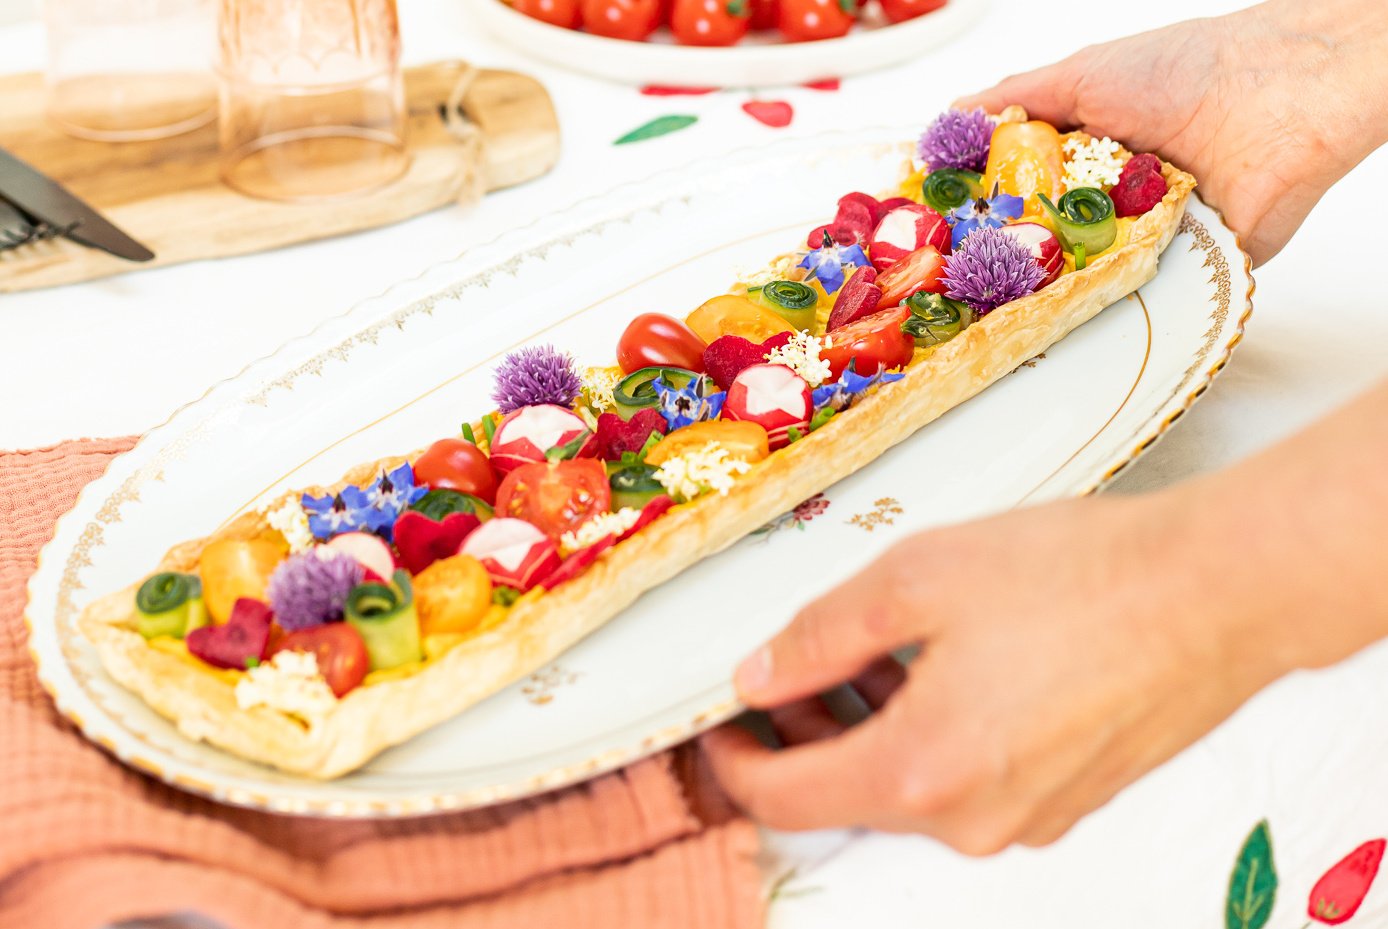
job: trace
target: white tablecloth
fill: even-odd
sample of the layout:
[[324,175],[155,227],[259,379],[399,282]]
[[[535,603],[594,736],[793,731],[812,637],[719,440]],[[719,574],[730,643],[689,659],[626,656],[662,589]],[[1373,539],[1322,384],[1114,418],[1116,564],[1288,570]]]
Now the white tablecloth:
[[[556,70],[497,46],[470,24],[460,0],[403,0],[401,17],[406,57],[414,63],[453,56],[537,74],[551,88],[564,128],[564,155],[553,175],[466,209],[447,209],[386,229],[261,255],[150,271],[78,286],[0,298],[0,448],[23,448],[78,437],[145,432],[213,384],[356,302],[498,233],[623,181],[789,135],[927,119],[956,96],[1088,44],[1190,16],[1215,14],[1242,5],[1226,0],[1094,4],[996,0],[982,22],[951,49],[926,52],[910,65],[846,82],[838,94],[795,88],[757,93],[795,106],[794,124],[779,131],[757,123],[740,110],[750,91],[663,99]],[[1272,819],[1280,869],[1301,882],[1284,888],[1273,926],[1299,926],[1308,883],[1353,843],[1388,832],[1388,803],[1373,793],[1366,768],[1387,759],[1388,653],[1380,649],[1332,672],[1289,679],[1253,702],[1232,724],[1131,790],[1051,851],[1016,851],[984,863],[962,860],[924,839],[830,833],[796,837],[770,836],[772,873],[797,869],[771,910],[774,927],[974,925],[1039,927],[1220,925],[1228,869],[1246,829],[1264,815]],[[1215,387],[1154,451],[1124,472],[1117,489],[1136,492],[1225,465],[1293,431],[1388,374],[1388,309],[1376,286],[1383,261],[1378,237],[1346,226],[1376,218],[1364,204],[1388,187],[1388,153],[1380,152],[1329,194],[1285,253],[1263,270],[1248,337]],[[36,22],[0,28],[0,68],[22,70],[41,66],[41,32]],[[616,148],[610,141],[649,118],[671,112],[698,114],[697,126],[662,139]],[[1388,920],[1388,885],[1370,896],[1378,917]],[[1373,925],[1375,913],[1365,912],[1352,925]]]

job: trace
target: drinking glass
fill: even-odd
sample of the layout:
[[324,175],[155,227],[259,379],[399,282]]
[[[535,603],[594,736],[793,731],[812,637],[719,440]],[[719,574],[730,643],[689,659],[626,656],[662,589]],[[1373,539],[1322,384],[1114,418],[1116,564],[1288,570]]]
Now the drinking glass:
[[344,196],[377,188],[399,177],[410,163],[404,143],[406,110],[399,63],[400,47],[395,0],[221,0],[219,22],[222,177],[233,187],[252,196],[280,200],[311,200]]
[[210,122],[216,114],[217,92],[212,70],[215,30],[215,0],[44,0],[48,55],[48,115],[65,131],[78,137],[107,141],[127,141],[160,138],[185,132]]

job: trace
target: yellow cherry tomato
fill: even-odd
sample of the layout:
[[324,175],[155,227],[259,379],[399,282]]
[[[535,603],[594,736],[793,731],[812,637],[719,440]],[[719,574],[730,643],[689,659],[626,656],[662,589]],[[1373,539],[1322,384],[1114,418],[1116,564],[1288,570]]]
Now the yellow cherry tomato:
[[266,591],[270,575],[286,555],[283,546],[263,538],[250,540],[222,539],[209,544],[202,553],[199,569],[205,604],[209,614],[215,622],[222,623],[228,619],[236,600],[243,597],[266,600]]
[[777,314],[763,307],[744,296],[736,294],[726,294],[707,301],[687,317],[685,323],[707,344],[724,335],[738,335],[757,344],[781,332],[794,332],[794,328]]
[[732,457],[754,464],[769,455],[769,442],[766,430],[758,424],[744,421],[715,420],[698,422],[675,430],[664,437],[647,453],[646,462],[657,467],[670,459],[702,448],[711,442],[718,442]]
[[470,632],[485,619],[492,604],[492,584],[486,570],[478,560],[468,555],[459,554],[435,562],[414,577],[413,584],[421,634],[426,637],[445,634],[460,634]]
[[1036,193],[1044,193],[1055,202],[1064,194],[1062,142],[1058,130],[1041,120],[1022,123],[1001,123],[995,129],[991,139],[990,152],[983,181],[984,194],[990,195],[996,183],[1003,193],[1025,198],[1024,217],[1041,216],[1044,212]]

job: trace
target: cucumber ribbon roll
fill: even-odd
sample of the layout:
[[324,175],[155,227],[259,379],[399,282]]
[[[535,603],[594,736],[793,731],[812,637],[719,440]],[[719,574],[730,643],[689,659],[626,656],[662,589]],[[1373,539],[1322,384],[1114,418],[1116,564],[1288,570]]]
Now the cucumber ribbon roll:
[[1056,205],[1044,194],[1037,194],[1038,198],[1055,224],[1057,233],[1064,249],[1074,255],[1076,270],[1084,269],[1088,256],[1095,255],[1112,246],[1117,237],[1117,224],[1114,205],[1109,195],[1095,188],[1078,188],[1063,195]]
[[946,298],[934,293],[921,291],[907,299],[906,304],[911,310],[912,315],[901,324],[902,331],[916,339],[918,345],[925,346],[943,343],[955,337],[974,321],[973,311],[967,304]]
[[985,197],[981,175],[971,171],[945,168],[934,171],[925,178],[922,184],[922,196],[926,205],[945,216],[967,203]]
[[749,289],[749,296],[777,314],[796,329],[812,331],[816,320],[818,296],[814,289],[800,282],[777,280],[760,287]]
[[183,639],[191,630],[207,624],[208,618],[203,599],[200,579],[195,575],[166,572],[151,576],[142,584],[136,595],[137,629],[147,639],[165,636]]
[[414,503],[409,506],[410,510],[416,511],[436,522],[441,522],[449,515],[460,512],[474,515],[484,522],[494,515],[494,509],[478,497],[447,488],[438,488],[430,490]]
[[635,413],[644,408],[658,409],[660,402],[660,397],[653,383],[659,377],[668,386],[679,389],[685,386],[698,376],[693,371],[672,367],[652,366],[639,369],[622,379],[614,390],[613,395],[618,414],[625,420],[630,420]]
[[366,646],[371,671],[387,669],[423,660],[418,620],[410,577],[407,571],[397,569],[390,584],[370,582],[358,585],[349,594],[344,611],[345,619],[361,636]]

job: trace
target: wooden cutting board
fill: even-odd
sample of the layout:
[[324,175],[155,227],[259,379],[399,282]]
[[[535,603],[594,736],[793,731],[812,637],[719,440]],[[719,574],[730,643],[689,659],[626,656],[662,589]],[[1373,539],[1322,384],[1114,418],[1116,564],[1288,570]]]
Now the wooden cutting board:
[[[216,125],[172,138],[148,142],[102,143],[75,139],[61,133],[45,119],[42,75],[30,74],[0,77],[0,146],[56,179],[158,255],[152,262],[133,263],[60,239],[0,252],[0,293],[71,283],[198,259],[244,254],[393,223],[456,202],[470,178],[468,150],[444,122],[449,95],[469,67],[460,62],[442,62],[405,70],[408,111],[407,146],[413,159],[405,175],[385,188],[349,198],[313,203],[282,203],[249,198],[227,187],[219,179]],[[545,174],[558,160],[560,135],[553,104],[540,82],[512,71],[479,70],[462,100],[462,111],[482,132],[479,178],[485,191],[507,187]]]

